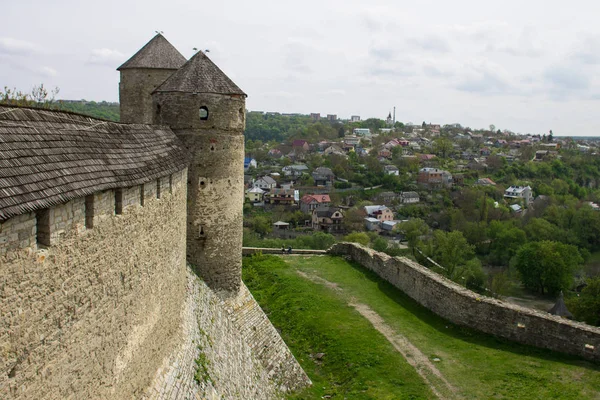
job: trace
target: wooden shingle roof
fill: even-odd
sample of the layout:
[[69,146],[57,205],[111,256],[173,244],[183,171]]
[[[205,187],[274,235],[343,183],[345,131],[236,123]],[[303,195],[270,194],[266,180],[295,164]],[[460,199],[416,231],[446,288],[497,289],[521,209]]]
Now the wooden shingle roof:
[[164,82],[156,88],[154,92],[174,92],[197,93],[232,94],[247,96],[244,92],[200,50],[184,65],[174,73]]
[[187,164],[187,156],[180,142],[168,127],[136,124],[120,124],[71,113],[42,109],[11,107],[0,105],[0,222],[17,215],[49,207],[102,190],[138,185],[184,169]]
[[186,63],[186,58],[169,42],[160,34],[158,34],[128,60],[120,66],[117,70],[138,68],[159,69],[171,69],[176,70]]

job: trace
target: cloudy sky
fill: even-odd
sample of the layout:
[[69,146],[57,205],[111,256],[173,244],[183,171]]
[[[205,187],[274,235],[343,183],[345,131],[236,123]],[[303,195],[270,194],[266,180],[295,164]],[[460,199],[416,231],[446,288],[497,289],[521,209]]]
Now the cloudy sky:
[[113,0],[93,1],[75,0],[0,0],[3,21],[0,27],[0,85],[29,91],[35,83],[60,88],[59,98],[118,101],[118,74],[115,69],[154,36],[158,29],[186,58],[192,56],[194,47],[210,50],[209,56],[248,94],[248,110],[333,114],[345,119],[352,115],[385,118],[395,105],[397,121],[409,122],[458,123],[475,128],[490,126],[520,132],[543,133],[551,129],[558,135],[600,135],[600,1],[510,0],[491,2],[474,0],[366,1],[344,0],[299,1]]

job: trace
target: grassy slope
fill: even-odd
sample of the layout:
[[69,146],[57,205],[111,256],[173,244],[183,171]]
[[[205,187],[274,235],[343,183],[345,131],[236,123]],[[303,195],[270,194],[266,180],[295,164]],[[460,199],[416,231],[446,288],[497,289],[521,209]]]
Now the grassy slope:
[[[245,280],[261,305],[267,309],[276,325],[317,386],[321,384],[314,374],[320,371],[307,356],[310,351],[319,352],[314,347],[313,337],[319,337],[322,328],[327,328],[335,336],[336,324],[331,322],[328,313],[345,322],[348,314],[353,314],[352,321],[341,324],[337,336],[341,348],[363,347],[374,340],[370,334],[367,339],[363,322],[360,329],[354,321],[362,319],[346,306],[350,297],[368,305],[398,332],[406,337],[430,358],[439,357],[442,361],[436,365],[445,376],[466,398],[481,399],[495,398],[508,399],[600,399],[600,368],[576,358],[516,344],[452,325],[421,307],[409,298],[365,269],[340,258],[326,257],[290,257],[285,259],[290,266],[286,267],[276,260],[264,261],[244,270]],[[340,286],[343,290],[338,292],[307,281],[296,274],[296,270],[319,276]],[[382,393],[408,378],[402,376],[390,382],[387,373],[376,377],[380,380],[371,384],[381,385]],[[320,321],[311,325],[312,333],[298,331],[294,324],[303,325],[316,320]],[[389,371],[400,370],[396,365],[403,365],[402,371],[410,368],[407,363],[399,363],[380,366]],[[348,332],[359,335],[352,344],[346,340]],[[409,380],[414,386],[419,378],[411,374]],[[306,303],[319,306],[307,308]],[[376,341],[386,341],[380,335]],[[385,398],[377,396],[367,396],[371,398]]]

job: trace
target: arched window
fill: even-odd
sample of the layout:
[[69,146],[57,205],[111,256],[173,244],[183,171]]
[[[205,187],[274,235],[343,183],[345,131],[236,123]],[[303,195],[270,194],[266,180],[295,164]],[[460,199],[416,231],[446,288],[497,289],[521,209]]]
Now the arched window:
[[208,108],[205,106],[201,106],[199,110],[199,115],[201,120],[207,120],[209,115]]

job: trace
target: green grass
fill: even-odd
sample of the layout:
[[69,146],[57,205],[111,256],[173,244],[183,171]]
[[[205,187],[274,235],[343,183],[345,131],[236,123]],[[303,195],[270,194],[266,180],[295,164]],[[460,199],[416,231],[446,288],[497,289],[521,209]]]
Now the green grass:
[[[457,388],[464,399],[600,399],[600,367],[578,358],[514,343],[454,325],[436,316],[366,269],[337,257],[313,257],[271,257],[244,260],[244,280],[282,335],[315,384],[311,391],[300,394],[297,398],[316,398],[330,392],[319,389],[323,386],[334,389],[340,398],[433,398],[409,365],[396,355],[388,343],[368,322],[347,305],[350,300],[366,304],[377,313],[397,332],[407,338],[430,358],[438,357],[442,360],[436,366],[450,383]],[[337,291],[309,281],[298,275],[297,270],[337,283],[342,290]],[[319,352],[326,352],[322,366],[310,359],[307,355]],[[377,363],[373,363],[373,356],[379,351],[395,354],[376,356]],[[366,391],[360,391],[364,383]]]

